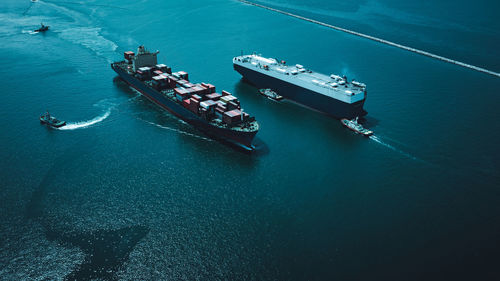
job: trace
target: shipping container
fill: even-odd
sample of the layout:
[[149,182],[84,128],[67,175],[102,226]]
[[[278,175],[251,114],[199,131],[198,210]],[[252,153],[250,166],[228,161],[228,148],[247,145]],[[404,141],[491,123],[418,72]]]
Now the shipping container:
[[237,103],[237,98],[231,95],[224,95],[224,93],[223,93],[219,100],[225,103],[227,103],[231,101],[233,101]]
[[196,94],[202,97],[203,96],[206,94],[207,89],[204,88],[199,85],[192,85],[194,86],[190,88],[193,92],[193,94]]
[[168,82],[169,88],[175,88],[177,84],[177,80],[178,82],[177,78],[176,78],[173,76],[169,76],[168,78]]
[[183,105],[185,108],[189,108],[190,106],[190,101],[191,103],[190,99],[186,99],[184,100],[183,101]]
[[155,67],[156,69],[161,71],[165,73],[169,73],[170,75],[171,71],[171,68],[167,66],[164,64],[157,64]]
[[190,111],[196,114],[198,114],[199,104],[200,102],[192,98],[190,100],[190,104],[189,109]]
[[220,119],[221,120],[223,120],[223,117],[225,110],[218,106],[217,106],[215,110],[215,113],[216,117]]
[[187,89],[181,88],[175,88],[174,91],[176,98],[180,101],[184,101],[182,100],[190,98],[190,96],[186,90]]
[[231,96],[231,93],[228,92],[224,90],[222,90],[222,96]]
[[221,94],[217,93],[212,93],[207,95],[206,94],[207,99],[211,99],[212,100],[217,101],[221,98]]
[[240,121],[241,123],[241,111],[236,109],[234,110],[228,111],[224,113],[223,118],[223,122],[229,125],[234,125],[239,123]]
[[124,58],[130,63],[133,58],[135,55],[135,53],[131,51],[128,51],[124,52]]
[[228,110],[230,110],[239,109],[239,105],[237,104],[233,101],[229,101],[226,105]]
[[179,71],[177,72],[182,79],[189,81],[188,77],[188,73],[184,71]]
[[195,86],[195,85],[189,82],[185,82],[187,83],[182,83],[181,86],[185,88],[190,88]]
[[198,101],[198,102],[202,100],[201,96],[200,96],[196,94],[195,94],[191,97],[194,99]]
[[222,113],[228,111],[226,105],[223,103],[219,101],[217,101],[216,110],[218,110],[222,112]]
[[213,109],[211,108],[215,109],[216,103],[215,101],[211,100],[207,100],[202,102],[201,101],[200,106],[206,109]]

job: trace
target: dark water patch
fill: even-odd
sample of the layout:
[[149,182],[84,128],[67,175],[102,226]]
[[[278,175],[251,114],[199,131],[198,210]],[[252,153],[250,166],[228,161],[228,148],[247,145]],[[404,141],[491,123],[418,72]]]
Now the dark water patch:
[[35,219],[41,217],[43,214],[43,206],[44,200],[52,185],[58,176],[64,175],[69,163],[73,160],[79,155],[77,147],[72,147],[63,152],[63,154],[56,159],[50,167],[40,183],[34,190],[31,197],[30,201],[27,203],[25,211],[25,217],[28,219]]
[[79,247],[86,255],[83,263],[65,277],[64,280],[92,280],[97,278],[101,278],[107,280],[116,280],[115,273],[128,258],[130,253],[138,243],[150,232],[148,227],[137,225],[114,230],[99,230],[88,232],[79,232],[75,231],[69,232],[47,229],[46,236],[48,240],[58,242],[67,247]]

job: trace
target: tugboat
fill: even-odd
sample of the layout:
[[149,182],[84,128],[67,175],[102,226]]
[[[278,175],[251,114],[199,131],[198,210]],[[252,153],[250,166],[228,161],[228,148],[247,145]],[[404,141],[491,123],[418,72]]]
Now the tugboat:
[[59,120],[52,116],[51,116],[49,112],[47,110],[47,112],[41,115],[40,118],[40,122],[43,124],[45,124],[52,127],[58,128],[63,126],[67,124],[65,123],[67,122]]
[[341,123],[346,127],[358,133],[367,137],[373,135],[373,131],[369,130],[365,128],[360,124],[358,122],[358,117],[355,117],[357,118],[351,120],[344,118],[341,119]]
[[262,95],[274,100],[276,100],[278,101],[283,99],[283,96],[278,95],[277,93],[270,89],[260,89],[259,92]]
[[41,27],[33,31],[36,32],[44,32],[48,30],[49,28],[49,26],[46,26],[42,23],[41,22]]

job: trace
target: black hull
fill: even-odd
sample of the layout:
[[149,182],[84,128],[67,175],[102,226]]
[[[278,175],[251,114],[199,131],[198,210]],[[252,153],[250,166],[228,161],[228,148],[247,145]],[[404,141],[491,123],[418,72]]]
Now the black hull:
[[367,113],[363,108],[365,99],[355,103],[351,104],[346,103],[333,98],[328,97],[305,88],[290,83],[235,64],[233,64],[234,69],[242,75],[243,79],[259,88],[269,88],[285,98],[332,116],[338,119],[345,118],[352,119],[358,116],[360,117],[366,115]]
[[231,142],[248,150],[253,150],[252,141],[258,131],[249,132],[237,131],[226,128],[221,128],[213,125],[202,119],[197,115],[175,102],[166,97],[157,91],[151,88],[144,83],[114,64],[111,64],[112,69],[128,84],[138,91],[144,96],[160,107],[166,110],[213,138]]

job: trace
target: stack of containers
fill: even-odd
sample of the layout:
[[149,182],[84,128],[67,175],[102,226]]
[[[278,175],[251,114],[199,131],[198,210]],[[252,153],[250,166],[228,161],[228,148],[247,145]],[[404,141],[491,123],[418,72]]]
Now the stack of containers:
[[196,84],[192,86],[191,89],[193,92],[194,93],[199,94],[197,95],[203,96],[207,94],[208,93],[208,89],[203,87],[199,84]]
[[169,75],[170,76],[167,76],[168,81],[168,85],[171,89],[175,88],[178,81],[178,79],[173,76]]
[[171,74],[172,72],[171,73],[171,68],[167,66],[164,64],[158,64],[154,67],[158,70],[162,71],[163,73],[167,73]]
[[202,97],[196,94],[194,94],[193,93],[192,98],[198,101],[199,102],[203,101],[202,100]]
[[188,109],[194,113],[198,115],[199,112],[198,111],[200,105],[200,101],[192,98],[190,100],[190,105]]
[[190,94],[188,90],[184,88],[175,88],[174,91],[175,95],[177,99],[177,100],[182,101],[186,99],[190,98]]
[[189,81],[183,79],[179,79],[177,82],[177,85],[181,87],[188,88],[190,88],[192,84],[188,82]]
[[228,110],[239,109],[240,107],[238,99],[227,92],[225,92],[229,94],[224,95],[225,94],[224,92],[226,91],[222,91],[223,95],[224,96],[220,97],[220,101],[224,103],[227,109]]
[[200,103],[200,109],[202,117],[206,119],[210,119],[210,116],[214,114],[215,110],[216,104],[214,101],[210,100],[207,100]]
[[152,68],[150,67],[142,67],[138,69],[137,73],[139,73],[140,71],[143,80],[147,80],[151,79],[152,75]]
[[201,83],[201,86],[209,90],[207,91],[210,93],[215,93],[215,86],[211,84],[203,83]]
[[124,57],[130,65],[132,62],[133,57],[134,59],[135,53],[131,51],[128,51],[124,52]]
[[168,84],[168,81],[166,77],[162,75],[157,75],[152,78],[152,85],[156,90],[161,91],[161,90],[166,88]]
[[224,113],[223,118],[223,122],[229,125],[235,125],[241,122],[242,117],[242,113],[240,110],[236,109],[232,110],[231,110]]
[[188,77],[188,73],[184,71],[178,71],[180,72],[176,72],[179,74],[180,78],[184,79],[185,80],[189,81]]
[[187,80],[182,80],[180,81],[185,81],[187,82],[183,83],[182,84],[181,86],[185,88],[191,88],[195,86],[195,85],[189,82],[188,83]]
[[225,103],[219,100],[217,103],[216,107],[215,112],[216,117],[220,119],[220,120],[224,120],[223,119],[224,112],[228,111],[226,109]]
[[188,78],[188,73],[183,71],[177,71],[179,72],[175,72],[171,74],[180,80],[188,80],[186,81],[190,80]]
[[211,100],[218,101],[222,96],[221,94],[217,93],[210,93],[212,94],[208,94],[207,93],[206,98]]

